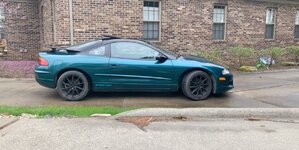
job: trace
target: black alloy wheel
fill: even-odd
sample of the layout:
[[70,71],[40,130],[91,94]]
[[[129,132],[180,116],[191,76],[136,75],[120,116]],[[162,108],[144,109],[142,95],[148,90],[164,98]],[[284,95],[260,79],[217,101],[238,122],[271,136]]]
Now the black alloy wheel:
[[60,76],[57,82],[57,86],[56,89],[59,95],[65,99],[71,101],[78,101],[83,99],[84,98],[85,98],[89,91],[89,84],[87,78],[81,72],[75,71],[67,71]]
[[213,85],[212,86],[212,81],[210,76],[205,72],[197,70],[198,71],[195,71],[191,72],[184,77],[182,84],[182,88],[184,95],[193,100],[203,100],[207,98],[211,94]]

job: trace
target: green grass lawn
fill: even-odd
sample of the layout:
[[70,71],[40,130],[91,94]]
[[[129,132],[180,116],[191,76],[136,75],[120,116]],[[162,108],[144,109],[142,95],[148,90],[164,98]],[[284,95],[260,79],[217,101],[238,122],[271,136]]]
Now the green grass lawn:
[[53,116],[72,116],[83,117],[87,117],[93,114],[109,114],[114,115],[123,112],[135,109],[137,108],[123,108],[119,107],[103,106],[0,106],[0,114],[3,113],[9,113],[10,115],[19,116],[23,113],[27,113],[29,114],[36,115],[39,117],[48,116],[46,115]]

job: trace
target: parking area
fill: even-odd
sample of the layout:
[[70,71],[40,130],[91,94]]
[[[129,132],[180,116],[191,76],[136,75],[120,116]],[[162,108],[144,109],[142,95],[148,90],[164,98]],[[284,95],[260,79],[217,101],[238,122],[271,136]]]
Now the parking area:
[[55,90],[45,88],[39,85],[32,79],[0,79],[0,89],[1,93],[0,100],[0,105],[104,105],[126,107],[179,107],[177,108],[186,107],[214,107],[237,108],[257,108],[280,107],[286,108],[293,107],[299,107],[299,69],[294,69],[292,70],[286,70],[257,73],[241,73],[235,74],[235,89],[225,94],[216,96],[212,96],[208,99],[204,101],[191,101],[186,98],[180,93],[91,93],[84,101],[72,102],[65,101],[58,96]]

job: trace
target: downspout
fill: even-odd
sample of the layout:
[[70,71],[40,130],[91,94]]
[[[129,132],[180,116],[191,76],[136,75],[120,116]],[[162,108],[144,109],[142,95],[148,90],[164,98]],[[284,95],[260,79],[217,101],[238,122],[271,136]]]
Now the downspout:
[[53,21],[53,46],[56,46],[57,41],[56,38],[56,31],[57,33],[56,24],[56,11],[55,0],[50,1],[52,2],[52,11],[53,17],[52,15],[53,19],[52,17]]
[[73,10],[72,3],[73,5],[73,0],[69,0],[69,15],[70,23],[69,21],[70,25],[70,30],[69,28],[70,32],[70,44],[73,45],[74,43],[74,39],[73,24]]

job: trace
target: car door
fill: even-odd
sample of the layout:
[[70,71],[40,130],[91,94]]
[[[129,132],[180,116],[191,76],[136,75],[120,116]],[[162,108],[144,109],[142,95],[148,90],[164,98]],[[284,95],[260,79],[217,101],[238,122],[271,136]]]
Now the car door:
[[111,56],[109,64],[111,68],[110,79],[113,89],[124,90],[139,90],[143,91],[150,90],[174,90],[177,88],[172,76],[173,68],[172,61],[169,59],[162,61],[155,60],[161,53],[154,49],[144,44],[140,43],[119,41],[120,42],[114,42],[110,44],[110,48]]
[[[106,45],[102,45],[104,46],[96,46],[92,48],[88,48],[90,49],[83,52],[82,52],[80,57],[81,59],[84,63],[79,63],[81,64],[76,63],[79,69],[83,70],[88,74],[92,81],[92,84],[93,90],[97,91],[106,90],[110,88],[111,86],[109,79],[110,73],[110,68],[109,63],[110,57],[108,51],[108,49]],[[79,60],[75,60],[73,61],[79,62]]]

